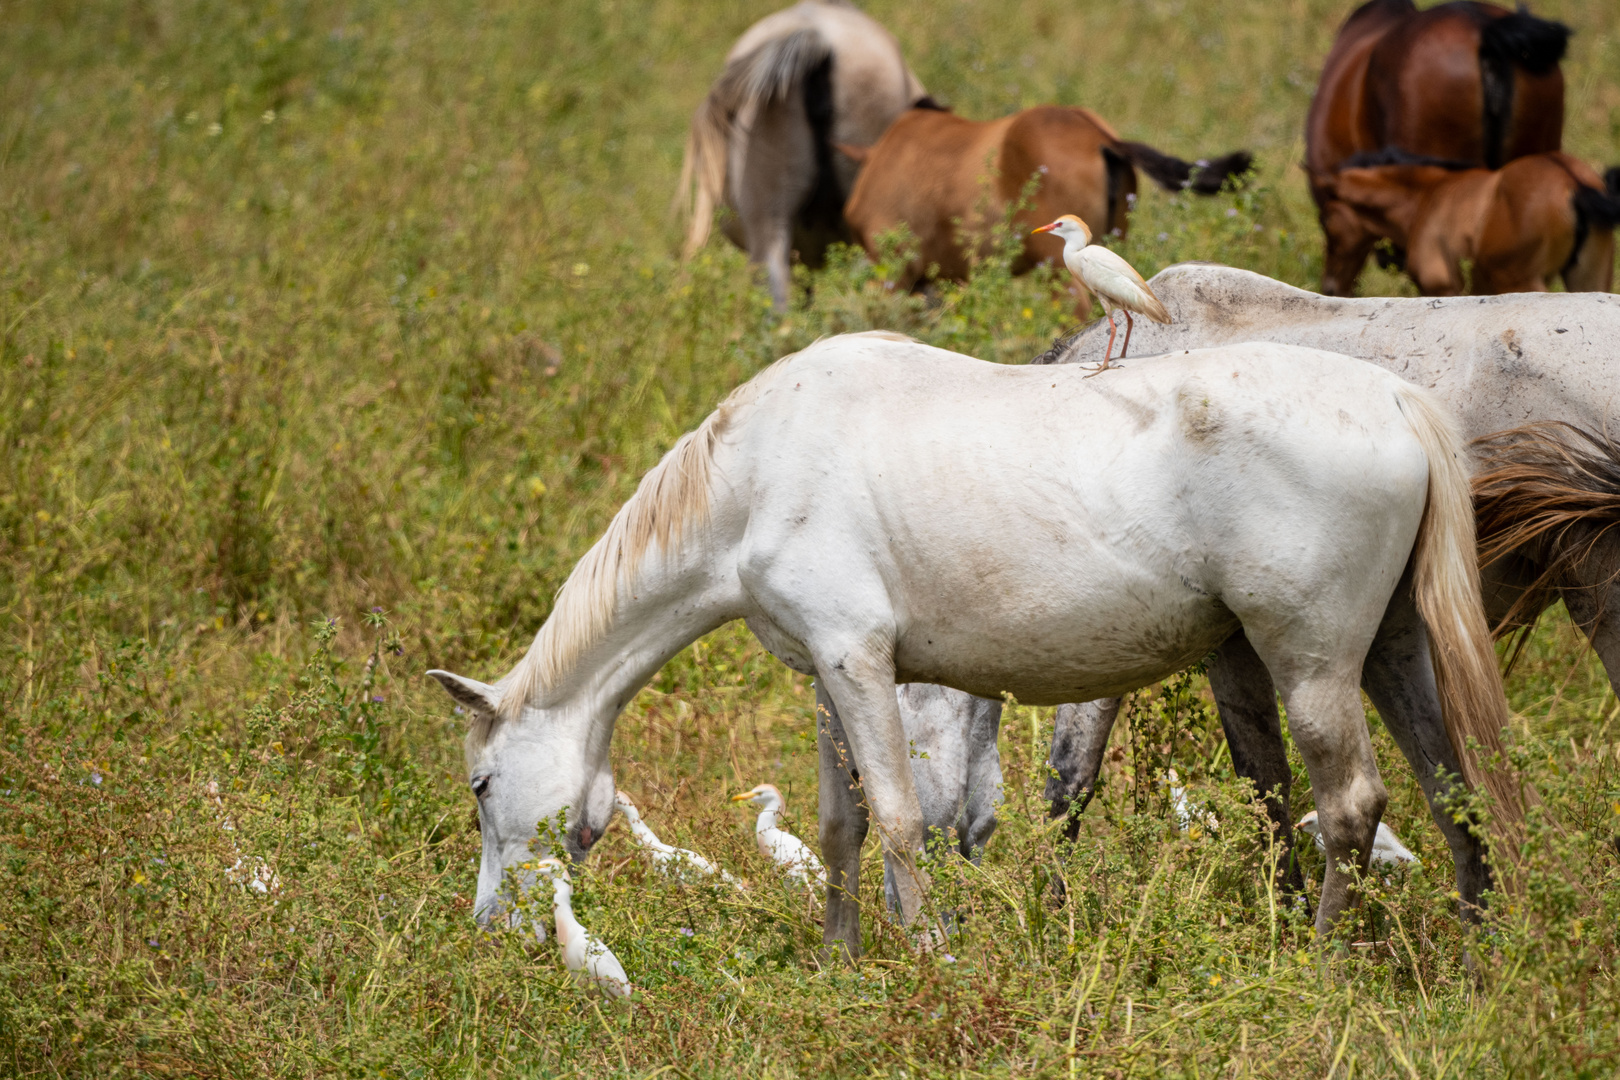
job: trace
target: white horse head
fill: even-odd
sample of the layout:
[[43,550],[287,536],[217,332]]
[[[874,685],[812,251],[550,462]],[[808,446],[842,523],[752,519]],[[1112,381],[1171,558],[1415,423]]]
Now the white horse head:
[[[565,710],[548,709],[525,703],[517,717],[508,719],[502,712],[502,689],[441,670],[429,672],[473,718],[466,742],[469,787],[477,800],[482,841],[482,857],[473,914],[485,928],[508,911],[514,899],[503,887],[507,869],[526,865],[560,847],[573,861],[581,860],[603,832],[613,812],[614,785],[605,743],[599,747],[578,736],[579,724],[570,722]],[[517,880],[524,890],[535,883],[532,870],[518,869]],[[544,921],[536,920],[533,929],[544,940]]]

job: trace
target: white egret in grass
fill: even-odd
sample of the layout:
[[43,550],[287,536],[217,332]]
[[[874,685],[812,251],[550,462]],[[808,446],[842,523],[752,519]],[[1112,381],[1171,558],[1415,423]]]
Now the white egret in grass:
[[[1419,859],[1410,851],[1387,824],[1380,822],[1376,831],[1371,858],[1371,862],[1389,864],[1420,863]],[[1326,851],[1326,845],[1319,826],[1317,812],[1312,810],[1296,823],[1297,828],[1313,837],[1319,850]]]
[[1035,229],[1033,233],[1051,233],[1064,239],[1063,257],[1066,266],[1077,279],[1097,296],[1103,305],[1110,324],[1109,340],[1099,372],[1108,368],[1116,331],[1113,312],[1116,308],[1124,310],[1127,329],[1120,355],[1122,360],[1128,350],[1132,326],[1132,313],[1142,314],[1155,322],[1170,324],[1171,316],[1140,275],[1122,257],[1105,247],[1091,244],[1090,228],[1077,215],[1065,214],[1048,224]]
[[622,965],[605,943],[589,933],[572,911],[572,885],[566,868],[560,860],[548,857],[537,864],[540,872],[551,879],[553,887],[553,910],[556,935],[566,967],[574,974],[576,982],[589,991],[597,991],[612,999],[626,999],[634,990]]
[[1219,822],[1213,813],[1198,803],[1190,802],[1176,770],[1172,768],[1167,773],[1173,811],[1176,817],[1179,830],[1184,833],[1190,832],[1195,826],[1213,832],[1219,832]]
[[633,836],[640,845],[648,850],[655,866],[664,874],[677,874],[689,867],[709,876],[718,876],[730,884],[737,885],[736,879],[699,854],[661,841],[641,817],[637,807],[624,790],[615,791],[615,808],[626,818]]
[[756,841],[760,852],[785,869],[787,878],[808,885],[826,885],[826,872],[815,855],[803,841],[778,826],[778,821],[785,808],[785,801],[779,789],[771,784],[761,784],[747,791],[733,796],[732,802],[746,802],[761,808],[756,823]]

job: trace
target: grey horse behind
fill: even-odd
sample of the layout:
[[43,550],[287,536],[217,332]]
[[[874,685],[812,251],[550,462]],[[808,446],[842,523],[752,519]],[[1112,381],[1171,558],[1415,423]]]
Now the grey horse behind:
[[764,265],[776,309],[785,310],[789,298],[791,257],[795,250],[806,265],[819,266],[829,243],[850,238],[842,211],[859,166],[833,149],[835,143],[871,146],[908,107],[933,105],[888,30],[852,6],[833,0],[807,0],[758,21],[741,36],[728,54],[726,67],[693,117],[676,202],[691,214],[684,253],[689,257],[706,242],[717,208],[729,209],[722,230],[756,263]]
[[[1620,446],[1607,433],[1620,399],[1620,298],[1607,294],[1532,294],[1424,299],[1323,297],[1244,270],[1206,264],[1184,264],[1165,269],[1149,283],[1173,315],[1170,325],[1145,325],[1132,342],[1137,357],[1246,341],[1270,341],[1325,349],[1363,358],[1441,395],[1475,441],[1481,550],[1500,549],[1482,572],[1487,614],[1501,628],[1530,625],[1546,607],[1562,599],[1601,660],[1613,686],[1620,692],[1620,611],[1611,606],[1620,562]],[[1490,881],[1481,842],[1448,812],[1440,772],[1460,773],[1441,723],[1425,631],[1408,606],[1393,605],[1363,667],[1363,686],[1415,772],[1451,850],[1464,911],[1473,913]],[[1280,844],[1291,848],[1290,779],[1272,681],[1241,632],[1219,647],[1208,672],[1236,771],[1256,784]],[[1121,701],[1105,699],[1058,707],[1046,793],[1054,817],[1069,816],[1071,837],[1095,784]],[[1100,321],[1033,362],[1037,364],[1100,361],[1107,332]],[[945,691],[960,718],[979,706],[962,693]],[[1298,866],[1289,858],[1284,882],[1302,888]],[[1573,503],[1585,509],[1574,525],[1558,516]]]
[[[957,854],[977,865],[997,824],[996,810],[1004,798],[998,744],[1002,704],[933,684],[911,683],[895,687],[910,754],[914,782],[933,854]],[[845,799],[835,785],[856,790],[860,782],[836,708],[817,683],[817,696],[821,848],[838,847],[838,833],[865,837],[870,818],[863,799]],[[901,911],[894,863],[884,850],[885,899],[891,912]],[[832,896],[829,908],[859,904],[856,897]]]

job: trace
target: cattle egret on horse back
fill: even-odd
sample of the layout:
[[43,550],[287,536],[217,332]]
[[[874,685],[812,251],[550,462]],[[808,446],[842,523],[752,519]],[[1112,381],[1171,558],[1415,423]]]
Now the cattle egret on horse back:
[[1092,245],[1090,228],[1073,214],[1065,214],[1049,224],[1035,228],[1034,233],[1052,233],[1064,239],[1063,259],[1071,273],[1102,302],[1109,320],[1110,336],[1102,363],[1094,374],[1108,369],[1116,329],[1113,312],[1116,307],[1124,310],[1127,330],[1119,359],[1125,358],[1130,341],[1133,311],[1160,323],[1170,323],[1170,315],[1139,274],[1121,256],[1100,245]]
[[654,864],[661,872],[678,874],[684,867],[690,867],[710,876],[718,875],[729,883],[735,884],[734,879],[707,859],[692,851],[673,846],[660,840],[642,819],[636,806],[627,794],[621,790],[615,792],[615,808],[624,815],[636,841],[650,852]]
[[550,878],[553,886],[553,910],[557,939],[566,966],[574,975],[577,982],[586,989],[598,991],[613,999],[627,998],[634,990],[621,963],[606,945],[587,931],[574,914],[571,906],[572,886],[565,866],[559,859],[547,858],[537,863],[540,873]]
[[733,796],[731,802],[747,802],[761,808],[756,823],[756,841],[761,853],[785,869],[789,879],[807,885],[812,877],[823,887],[826,883],[826,872],[810,848],[800,839],[778,826],[779,817],[785,809],[785,801],[779,790],[772,784],[761,784],[750,790]]
[[1385,802],[1358,690],[1363,661],[1394,601],[1416,604],[1434,646],[1445,729],[1469,781],[1479,774],[1468,740],[1496,753],[1508,712],[1480,599],[1464,443],[1428,392],[1366,362],[1305,348],[1249,344],[1143,360],[1100,385],[1076,368],[991,364],[879,331],[825,339],[761,372],[669,450],[570,574],[526,656],[495,686],[439,670],[431,673],[471,715],[465,754],[484,839],[475,914],[486,925],[516,905],[533,843],[556,844],[580,861],[613,814],[612,739],[619,711],[683,648],[725,623],[742,618],[767,651],[815,681],[831,715],[816,733],[823,777],[837,753],[820,745],[836,719],[859,783],[820,787],[820,857],[828,876],[823,937],[831,955],[858,952],[860,850],[873,824],[895,867],[902,921],[917,924],[927,903],[926,831],[895,684],[919,681],[1039,705],[1119,695],[1178,672],[1239,632],[1252,641],[1283,698],[1330,848],[1317,919],[1325,932],[1355,895],[1341,864],[1364,867]]
[[[1375,836],[1371,862],[1388,864],[1419,863],[1418,859],[1404,844],[1387,824],[1381,821]],[[1326,844],[1321,832],[1317,812],[1313,810],[1309,812],[1294,826],[1313,838],[1319,850],[1326,851]]]

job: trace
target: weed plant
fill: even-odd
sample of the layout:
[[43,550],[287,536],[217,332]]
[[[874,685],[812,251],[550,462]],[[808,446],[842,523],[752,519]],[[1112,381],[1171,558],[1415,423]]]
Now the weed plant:
[[[479,843],[460,758],[460,719],[420,673],[432,665],[495,678],[521,653],[562,581],[646,468],[739,382],[821,334],[883,326],[1002,363],[1028,359],[1078,318],[1051,275],[1009,276],[1009,233],[994,234],[971,282],[913,296],[888,289],[904,238],[876,260],[838,250],[779,319],[742,256],[719,241],[682,266],[670,204],[687,120],[735,36],[770,3],[375,3],[23,0],[0,9],[0,1048],[0,1071],[17,1076],[932,1076],[1610,1076],[1617,1068],[1615,699],[1566,617],[1549,614],[1513,672],[1514,764],[1541,795],[1517,890],[1474,932],[1454,918],[1449,857],[1404,763],[1370,712],[1392,823],[1424,861],[1411,872],[1379,874],[1335,941],[1314,943],[1302,914],[1278,895],[1199,676],[1138,693],[1127,710],[1077,844],[1060,843],[1040,800],[1051,711],[1009,706],[1001,730],[1007,804],[982,867],[938,859],[933,902],[955,928],[943,955],[926,955],[879,913],[881,860],[863,862],[867,960],[854,970],[817,967],[818,905],[779,882],[752,847],[751,818],[724,797],[766,779],[788,793],[791,830],[815,837],[813,703],[808,684],[729,626],[674,659],[619,721],[615,772],[664,839],[704,852],[750,882],[746,894],[658,877],[616,825],[575,875],[581,919],[612,945],[642,990],[633,1011],[587,1002],[565,977],[554,944],[476,930],[470,915]],[[1344,4],[882,3],[868,8],[895,31],[929,90],[975,118],[1045,101],[1091,105],[1129,136],[1190,158],[1246,145],[1260,158],[1250,186],[1209,200],[1144,190],[1120,249],[1145,275],[1180,259],[1216,259],[1310,286],[1320,273],[1321,243],[1298,169],[1302,115]],[[1536,10],[1573,23],[1566,147],[1595,163],[1620,160],[1620,11],[1549,2]],[[1177,832],[1163,779],[1172,765],[1220,828]],[[1410,291],[1400,279],[1369,267],[1364,292]],[[274,892],[251,887],[259,865],[274,871]]]

